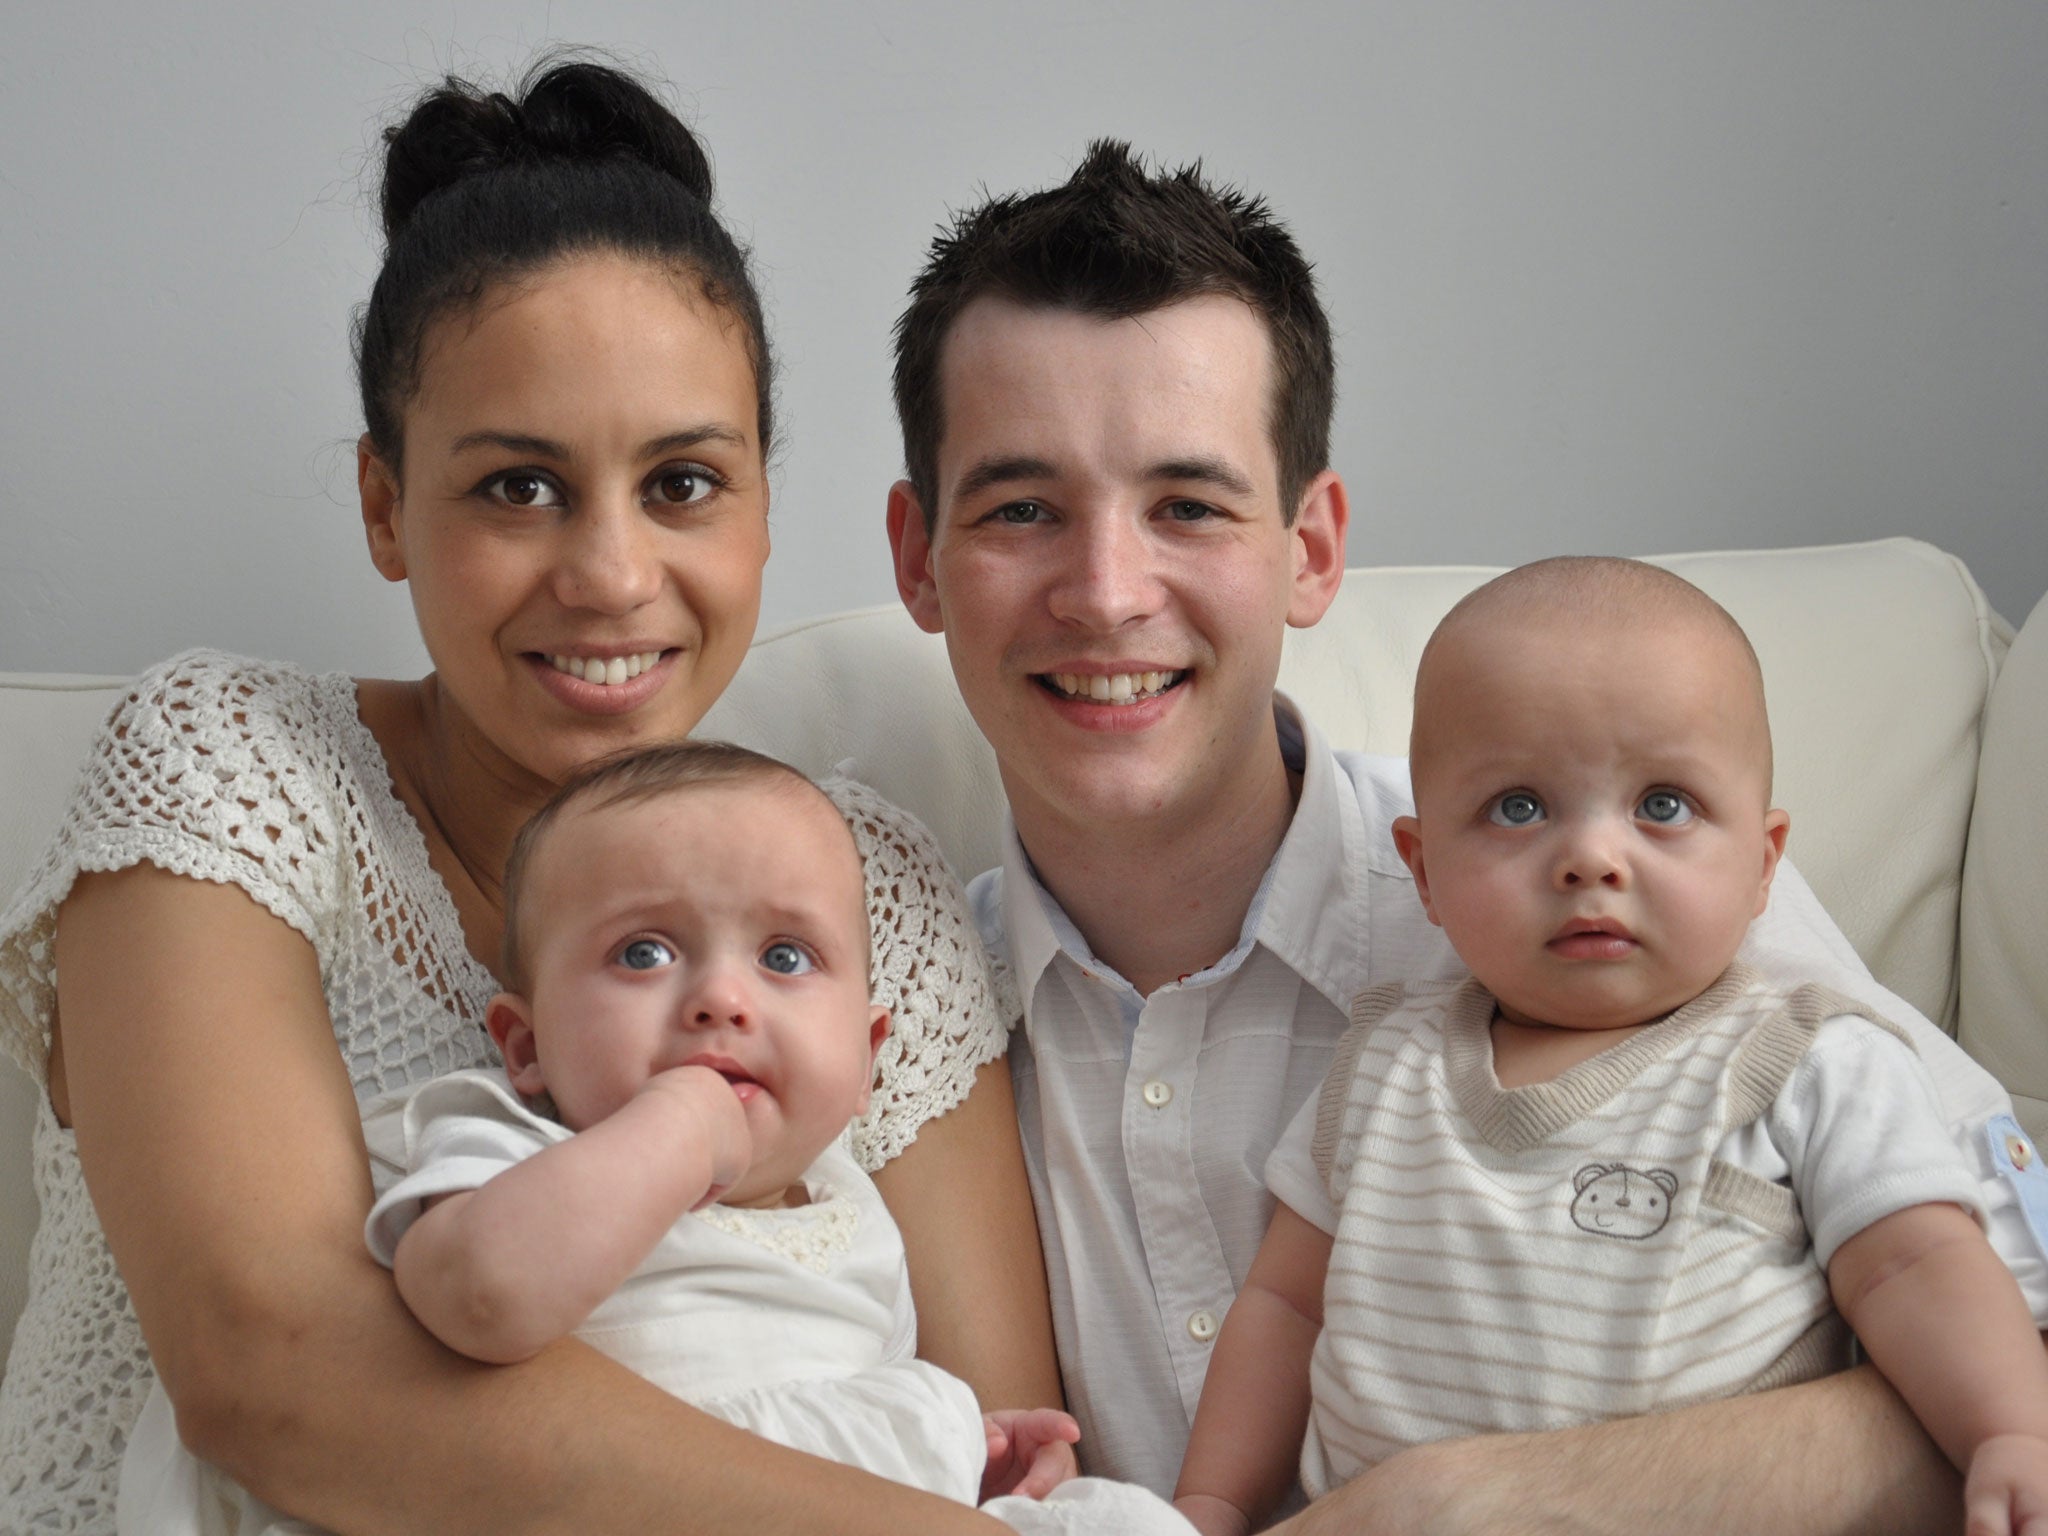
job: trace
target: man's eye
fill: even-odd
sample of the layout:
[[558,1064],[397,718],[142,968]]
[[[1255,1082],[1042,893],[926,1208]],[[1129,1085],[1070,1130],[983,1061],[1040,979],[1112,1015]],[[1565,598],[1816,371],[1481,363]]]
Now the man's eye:
[[492,477],[480,488],[493,499],[516,507],[549,507],[561,505],[563,500],[558,487],[545,476],[530,471],[512,471]]
[[1693,818],[1694,811],[1683,796],[1674,791],[1659,789],[1648,792],[1640,802],[1637,813],[1641,819],[1654,824],[1668,826],[1685,824]]
[[703,500],[719,488],[719,477],[702,465],[685,465],[662,469],[651,481],[651,490],[655,499],[671,505],[688,505]]
[[1489,810],[1489,820],[1498,825],[1509,827],[1526,827],[1544,819],[1544,809],[1539,799],[1532,794],[1522,791],[1512,791],[1501,796],[1493,802]]
[[674,952],[664,943],[651,939],[639,939],[630,943],[620,952],[619,963],[626,969],[638,971],[653,970],[672,963],[676,958]]
[[1178,500],[1168,504],[1165,510],[1168,517],[1176,522],[1191,523],[1210,519],[1216,515],[1216,509],[1204,503],[1190,500]]
[[800,945],[787,941],[779,941],[770,945],[761,953],[760,962],[765,969],[781,975],[806,975],[815,968],[811,955]]
[[1042,505],[1034,501],[1025,500],[1005,504],[996,508],[990,515],[992,520],[1011,526],[1027,526],[1043,520],[1045,510]]

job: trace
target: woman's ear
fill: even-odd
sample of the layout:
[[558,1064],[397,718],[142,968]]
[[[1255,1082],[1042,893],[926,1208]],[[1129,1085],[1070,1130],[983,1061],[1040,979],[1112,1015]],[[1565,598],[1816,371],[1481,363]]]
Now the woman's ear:
[[537,1098],[547,1090],[537,1053],[537,1046],[527,1001],[516,994],[501,992],[493,998],[486,1011],[486,1028],[504,1060],[508,1080],[515,1091],[528,1098]]
[[372,564],[387,581],[398,582],[406,579],[402,534],[402,513],[397,476],[376,449],[367,433],[357,443],[359,500]]

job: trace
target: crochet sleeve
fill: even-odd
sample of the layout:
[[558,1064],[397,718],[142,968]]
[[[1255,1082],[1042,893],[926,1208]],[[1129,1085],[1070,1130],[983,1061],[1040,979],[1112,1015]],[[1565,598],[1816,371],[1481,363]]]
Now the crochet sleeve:
[[852,1153],[863,1168],[871,1172],[905,1150],[925,1123],[955,1107],[967,1096],[979,1068],[1007,1050],[1009,1018],[999,1010],[985,952],[969,915],[964,890],[946,864],[931,834],[915,819],[858,782],[835,778],[822,786],[847,819],[864,863],[872,943],[871,972],[876,1001],[891,1009],[891,1030],[879,1053],[871,1110],[852,1127]]
[[192,651],[143,674],[115,707],[95,741],[59,832],[24,884],[0,911],[0,1045],[38,1080],[43,1075],[55,1002],[54,932],[57,910],[80,873],[115,871],[144,861],[183,876],[237,885],[325,952],[318,913],[337,910],[340,876],[332,776],[319,761],[332,740],[323,728],[312,678],[293,669],[273,668],[216,653]]

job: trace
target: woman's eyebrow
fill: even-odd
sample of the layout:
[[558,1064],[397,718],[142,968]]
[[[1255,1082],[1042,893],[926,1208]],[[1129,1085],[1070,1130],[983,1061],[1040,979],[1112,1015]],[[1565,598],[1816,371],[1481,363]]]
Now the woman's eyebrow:
[[[451,453],[459,454],[485,448],[562,462],[573,461],[577,456],[571,446],[533,434],[487,429],[463,434],[451,444]],[[664,434],[648,440],[636,450],[636,457],[646,459],[712,442],[743,449],[747,444],[746,434],[738,429],[721,423],[709,423]]]

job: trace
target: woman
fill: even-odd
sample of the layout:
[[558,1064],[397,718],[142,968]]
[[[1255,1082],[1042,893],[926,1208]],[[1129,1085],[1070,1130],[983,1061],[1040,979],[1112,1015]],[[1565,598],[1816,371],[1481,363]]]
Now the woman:
[[[582,1346],[560,1346],[521,1366],[482,1369],[447,1352],[415,1325],[361,1240],[370,1193],[355,1099],[486,1058],[481,1017],[502,935],[499,874],[512,834],[566,772],[616,748],[687,734],[734,675],[754,630],[767,539],[770,355],[743,254],[709,211],[710,169],[691,134],[629,78],[573,62],[531,77],[516,101],[449,82],[386,135],[386,261],[361,322],[359,485],[372,562],[410,590],[434,671],[420,683],[357,682],[196,652],[145,676],[109,723],[59,840],[0,921],[0,1025],[16,1053],[49,1072],[36,1160],[43,1213],[33,1290],[0,1396],[0,1530],[109,1531],[120,1442],[155,1365],[190,1445],[274,1504],[339,1531],[994,1530],[976,1514],[764,1443],[692,1411]],[[959,893],[922,829],[857,786],[836,786],[867,863],[878,987],[897,1025],[856,1144],[905,1232],[925,1354],[995,1403],[1054,1402],[1058,1388],[997,1016]]]

